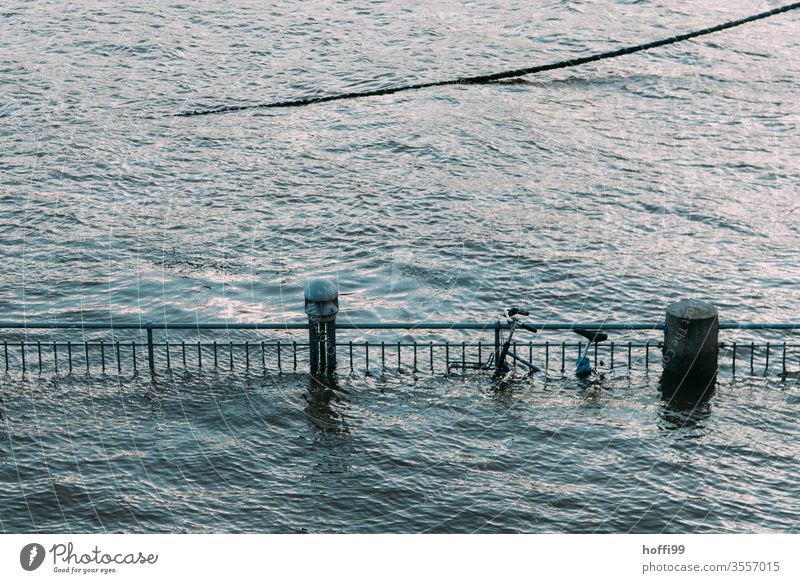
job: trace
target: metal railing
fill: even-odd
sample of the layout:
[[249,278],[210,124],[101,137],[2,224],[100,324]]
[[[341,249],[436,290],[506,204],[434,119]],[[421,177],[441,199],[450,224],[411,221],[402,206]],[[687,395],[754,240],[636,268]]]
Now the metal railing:
[[[143,370],[153,374],[180,369],[242,370],[275,373],[308,371],[310,343],[299,334],[308,331],[308,323],[264,323],[0,322],[2,359],[6,373],[60,374],[97,373],[135,374]],[[336,322],[336,330],[360,332],[373,338],[349,340],[340,337],[335,347],[340,371],[371,374],[375,372],[450,373],[452,363],[481,362],[497,351],[502,332],[509,328],[506,323],[497,321],[488,323],[461,322],[375,323]],[[787,375],[793,366],[800,367],[800,343],[785,341],[786,335],[800,330],[800,323],[745,323],[721,322],[719,329],[779,333],[785,340],[766,341],[762,338],[720,342],[721,369],[736,373]],[[639,338],[631,340],[614,340],[591,347],[594,364],[610,370],[649,370],[661,364],[662,341],[654,338]],[[586,350],[586,343],[555,339],[542,341],[537,334],[537,341],[514,342],[511,349],[550,373],[565,373],[575,358]],[[547,333],[564,333],[575,328],[602,329],[624,335],[639,331],[640,336],[663,330],[664,323],[618,323],[598,322],[576,323],[542,322],[529,325]],[[388,337],[385,331],[402,330],[420,336],[413,340]],[[474,334],[483,332],[493,334],[484,341],[475,339]],[[81,333],[81,339],[69,338],[77,332]],[[220,330],[228,335],[223,341],[219,336]],[[285,334],[277,339],[275,333]]]

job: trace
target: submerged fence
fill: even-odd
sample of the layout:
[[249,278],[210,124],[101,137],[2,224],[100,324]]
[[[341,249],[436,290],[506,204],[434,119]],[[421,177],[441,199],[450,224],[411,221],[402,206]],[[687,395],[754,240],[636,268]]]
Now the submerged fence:
[[[178,370],[239,370],[260,373],[308,372],[312,367],[313,343],[308,339],[309,324],[243,323],[158,323],[0,322],[0,359],[6,373],[41,374],[135,374],[141,372],[156,374]],[[463,366],[454,371],[453,364],[486,361],[497,349],[510,324],[498,321],[487,323],[336,323],[335,357],[338,373],[383,374],[391,372],[464,374]],[[575,341],[568,331],[578,328],[602,329],[610,334],[609,342],[590,345],[587,355],[599,369],[613,371],[661,369],[665,343],[656,336],[664,330],[664,323],[578,323],[532,322],[528,325],[539,330],[538,335],[527,334],[511,344],[510,350],[552,375],[570,372],[575,358],[587,352],[587,342]],[[800,342],[791,340],[800,325],[792,323],[768,324],[720,322],[723,337],[718,344],[720,370],[734,374],[788,375],[800,371]],[[749,332],[760,337],[742,338],[741,332]]]

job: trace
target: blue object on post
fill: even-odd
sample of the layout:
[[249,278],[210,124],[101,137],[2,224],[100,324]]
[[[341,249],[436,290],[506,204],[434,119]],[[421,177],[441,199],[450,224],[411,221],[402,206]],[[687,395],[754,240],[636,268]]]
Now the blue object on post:
[[592,372],[592,367],[589,358],[586,356],[580,356],[576,361],[576,368],[575,373],[577,377],[582,378],[588,377]]

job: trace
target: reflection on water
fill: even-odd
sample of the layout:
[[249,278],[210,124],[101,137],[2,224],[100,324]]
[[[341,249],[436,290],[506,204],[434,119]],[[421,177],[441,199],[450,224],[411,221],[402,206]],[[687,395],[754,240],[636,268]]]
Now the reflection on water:
[[688,382],[682,379],[674,379],[665,374],[660,379],[659,386],[662,407],[660,413],[662,422],[659,427],[668,430],[677,430],[692,429],[698,431],[690,433],[694,437],[699,437],[706,428],[706,421],[710,415],[712,407],[711,400],[716,389],[717,378],[701,382]]
[[659,379],[659,389],[664,399],[680,407],[688,406],[697,403],[707,402],[714,394],[716,390],[718,379],[716,375],[710,378],[704,379],[688,379],[667,372],[663,372]]
[[[210,373],[166,376],[154,385],[147,374],[119,382],[113,377],[63,376],[54,382],[0,378],[3,417],[0,444],[0,502],[3,506],[2,529],[11,532],[120,530],[124,531],[395,532],[443,531],[448,532],[627,532],[696,531],[782,529],[800,518],[800,509],[781,503],[798,470],[798,426],[790,413],[797,401],[797,388],[773,383],[738,383],[733,391],[695,402],[665,398],[647,376],[608,375],[603,383],[586,387],[573,379],[521,379],[498,390],[489,377],[474,375],[462,379],[403,375],[314,379],[306,375],[263,376]],[[755,468],[771,467],[770,482],[764,482]],[[742,515],[741,499],[760,500]],[[683,493],[701,497],[687,507]],[[197,500],[202,501],[203,519],[197,522]],[[725,453],[747,450],[747,457]]]
[[711,414],[712,407],[710,401],[690,402],[692,401],[677,402],[673,400],[664,399],[662,403],[662,408],[660,414],[662,422],[659,427],[668,430],[674,430],[695,429],[701,433],[694,433],[693,437],[699,437],[707,426],[706,422]]
[[309,375],[309,384],[307,392],[302,395],[306,405],[304,409],[305,414],[311,426],[321,431],[340,434],[347,434],[349,430],[344,416],[333,408],[332,404],[341,403],[343,398],[339,395],[341,391],[335,376]]

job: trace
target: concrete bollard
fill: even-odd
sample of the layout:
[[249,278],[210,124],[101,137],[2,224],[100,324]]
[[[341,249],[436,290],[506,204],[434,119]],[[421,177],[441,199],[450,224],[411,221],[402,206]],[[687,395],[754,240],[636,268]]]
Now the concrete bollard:
[[697,386],[702,385],[708,386],[716,376],[718,365],[718,340],[719,322],[717,308],[709,303],[697,300],[682,300],[669,305],[666,310],[663,355],[663,365],[664,377],[674,388],[685,384]]
[[336,283],[328,279],[316,279],[308,281],[305,290],[305,310],[309,320],[309,339],[310,371],[312,375],[332,375],[336,367],[336,343],[335,320],[339,309],[338,298],[338,289]]

